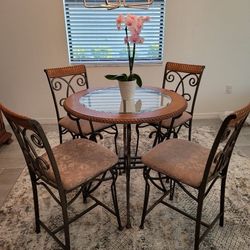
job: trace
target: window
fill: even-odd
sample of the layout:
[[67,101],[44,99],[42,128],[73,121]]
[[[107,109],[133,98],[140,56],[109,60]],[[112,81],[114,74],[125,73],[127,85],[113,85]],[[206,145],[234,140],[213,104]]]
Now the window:
[[154,0],[154,2],[149,9],[142,9],[120,8],[113,10],[84,8],[82,0],[64,0],[65,15],[68,44],[68,50],[70,63],[111,63],[118,63],[127,62],[127,53],[126,46],[124,46],[124,41],[125,31],[118,31],[116,27],[116,18],[120,13],[125,14],[129,13],[139,15],[150,16],[150,22],[145,23],[141,34],[145,40],[143,44],[137,45],[136,52],[136,62],[148,63],[153,62],[153,63],[162,62],[164,39],[164,22],[165,0]]

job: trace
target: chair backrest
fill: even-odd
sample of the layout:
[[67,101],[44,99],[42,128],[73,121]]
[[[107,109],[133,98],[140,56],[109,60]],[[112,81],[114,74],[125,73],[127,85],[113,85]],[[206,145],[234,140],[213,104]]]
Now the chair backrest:
[[199,87],[202,75],[205,68],[205,66],[201,65],[182,64],[180,63],[171,62],[167,62],[165,66],[165,70],[163,79],[162,88],[166,88],[174,91],[180,94],[187,100],[188,104],[187,112],[188,111],[192,116],[193,114],[194,108]]
[[[44,132],[41,126],[37,121],[21,115],[17,114],[12,111],[8,110],[7,108],[0,104],[0,109],[3,113],[10,125],[17,139],[22,151],[31,177],[33,181],[41,179],[47,183],[54,187],[62,190],[62,185],[61,180],[56,162],[52,151],[50,145]],[[48,162],[41,156],[43,153],[47,153],[48,158]],[[54,181],[50,177],[52,172]]]
[[65,111],[63,107],[63,103],[68,96],[78,91],[89,88],[88,83],[87,73],[85,65],[77,65],[65,67],[45,69],[44,71],[46,74],[52,94],[55,107],[58,121],[65,116]]
[[213,179],[215,179],[220,176],[226,176],[231,156],[237,139],[242,127],[250,112],[250,102],[248,105],[238,110],[231,114],[226,117],[221,125],[219,130],[216,136],[209,155],[206,166],[202,182],[203,187],[205,188],[206,184]]

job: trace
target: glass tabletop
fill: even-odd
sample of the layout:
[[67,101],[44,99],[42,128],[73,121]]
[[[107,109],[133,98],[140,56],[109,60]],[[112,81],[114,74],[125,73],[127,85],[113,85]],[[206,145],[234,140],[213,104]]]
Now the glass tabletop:
[[168,106],[172,101],[171,97],[152,89],[141,88],[137,88],[135,94],[135,98],[130,100],[122,100],[120,95],[120,91],[118,87],[109,88],[92,91],[92,92],[86,95],[82,96],[79,100],[80,104],[83,105],[92,110],[97,111],[109,113],[141,113],[145,112],[152,111]]

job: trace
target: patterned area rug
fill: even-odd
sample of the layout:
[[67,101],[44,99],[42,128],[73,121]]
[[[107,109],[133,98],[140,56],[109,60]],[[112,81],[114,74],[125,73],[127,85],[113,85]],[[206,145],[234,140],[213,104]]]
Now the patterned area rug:
[[[193,221],[162,205],[158,205],[146,218],[144,230],[139,230],[144,193],[144,181],[142,177],[142,170],[131,170],[131,211],[132,229],[118,230],[115,218],[99,206],[70,226],[72,249],[124,249],[133,250],[142,249],[147,250],[151,249],[155,250],[180,249],[185,250],[193,248],[194,230],[195,225]],[[250,160],[239,153],[236,148],[232,156],[227,183],[225,207],[225,224],[223,228],[219,227],[217,223],[207,236],[201,245],[200,249],[250,249],[250,222],[249,218],[250,210],[250,197],[249,193],[250,187]],[[34,233],[34,221],[33,204],[30,181],[27,171],[24,170],[11,192],[0,212],[0,249],[60,249],[53,239],[42,229],[40,234]],[[40,194],[41,218],[53,225],[61,221],[59,208],[42,187],[38,190]],[[193,140],[205,146],[209,147],[213,141],[215,133],[214,129],[207,127],[202,127],[193,130]],[[208,198],[204,208],[204,220],[211,219],[219,204],[219,181]],[[117,186],[118,190],[119,204],[123,225],[125,225],[126,218],[125,205],[125,174],[118,176]],[[173,203],[195,214],[195,204],[177,188]],[[110,189],[110,183],[104,183],[96,194],[100,198],[106,203],[111,204]],[[149,130],[144,129],[141,133],[140,153],[146,152],[150,148],[151,142],[148,138]],[[47,134],[52,145],[58,144],[58,135],[55,131]],[[72,213],[87,205],[82,203],[81,196],[71,209]],[[113,147],[113,139],[109,136],[105,136],[105,139],[100,142],[109,147]],[[151,189],[151,201],[161,195],[157,190]]]

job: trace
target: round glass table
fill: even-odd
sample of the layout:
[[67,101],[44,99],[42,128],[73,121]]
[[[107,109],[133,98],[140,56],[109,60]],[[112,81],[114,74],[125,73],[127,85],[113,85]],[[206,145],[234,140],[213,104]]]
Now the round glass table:
[[187,106],[187,102],[181,95],[169,90],[158,88],[136,88],[135,98],[131,100],[122,100],[120,96],[119,88],[113,87],[97,89],[88,89],[73,94],[66,99],[64,103],[64,107],[66,111],[77,118],[106,123],[123,124],[123,144],[124,150],[123,161],[126,174],[126,194],[127,202],[126,200],[127,212],[127,228],[131,228],[130,215],[130,180],[131,158],[131,124],[159,122],[165,119],[177,117],[181,115]]
[[153,89],[137,88],[135,94],[134,99],[128,100],[122,100],[120,95],[119,88],[109,88],[107,89],[102,89],[94,91],[83,96],[79,100],[80,104],[81,104],[88,108],[92,110],[116,114],[118,113],[122,114],[131,113],[142,113],[157,110],[157,109],[166,107],[172,101],[171,96],[165,95],[158,91]]

